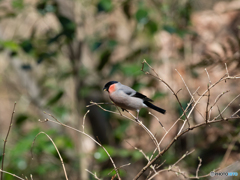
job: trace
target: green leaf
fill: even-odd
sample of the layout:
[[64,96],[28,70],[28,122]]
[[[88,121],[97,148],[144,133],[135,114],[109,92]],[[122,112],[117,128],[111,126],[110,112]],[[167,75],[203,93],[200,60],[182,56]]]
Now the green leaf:
[[108,12],[112,11],[113,7],[112,1],[110,0],[100,0],[97,6],[98,8],[98,12],[105,11],[103,12]]
[[24,8],[24,1],[22,0],[12,0],[12,4],[13,8],[20,9],[20,10]]
[[147,22],[149,23],[146,24],[146,28],[149,30],[150,34],[153,34],[157,32],[158,28],[157,22],[156,24],[155,22],[151,20]]
[[160,98],[162,98],[166,96],[166,93],[156,92],[152,98],[154,100]]
[[134,151],[132,155],[133,160],[135,161],[139,160],[143,158],[143,155],[138,151]]
[[164,24],[163,29],[171,34],[176,33],[176,31],[177,31],[175,27],[167,25],[165,25]]
[[19,50],[19,46],[16,42],[12,41],[3,41],[0,43],[3,47],[4,48],[9,49],[13,51],[18,51]]
[[33,46],[31,40],[27,39],[23,41],[20,43],[21,48],[27,53],[29,53],[33,50]]
[[125,134],[121,132],[125,132],[129,125],[129,122],[125,121],[122,122],[121,123],[120,121],[121,125],[117,127],[114,131],[114,134],[115,138],[116,138],[121,140],[123,137],[124,135]]
[[97,68],[98,71],[102,70],[105,65],[106,65],[109,60],[112,53],[111,51],[107,49],[108,50],[106,50],[101,54],[100,58],[100,62]]
[[62,106],[56,106],[56,105],[52,107],[52,110],[55,115],[61,119],[62,119],[68,115],[69,111],[70,110],[66,108],[68,107]]
[[138,22],[138,23],[145,24],[148,22],[148,14],[147,10],[140,8],[142,9],[137,9],[139,10],[135,13],[137,14],[135,15]]
[[16,118],[16,123],[17,125],[21,125],[23,122],[27,120],[29,116],[26,114],[18,114]]
[[138,76],[142,74],[141,67],[140,65],[132,64],[130,65],[126,65],[122,67],[121,68],[121,69],[125,76],[134,76],[134,77]]
[[108,76],[110,77],[116,73],[121,67],[121,64],[119,63],[117,63],[113,65],[112,64],[111,69]]
[[63,90],[60,90],[48,101],[47,106],[48,106],[52,105],[58,102],[62,96],[63,96],[64,92]]

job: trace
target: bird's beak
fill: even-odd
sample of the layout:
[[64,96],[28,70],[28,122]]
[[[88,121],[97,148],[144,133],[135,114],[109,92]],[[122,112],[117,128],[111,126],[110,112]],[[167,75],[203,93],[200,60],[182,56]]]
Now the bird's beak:
[[105,91],[107,91],[107,89],[105,88],[102,89]]

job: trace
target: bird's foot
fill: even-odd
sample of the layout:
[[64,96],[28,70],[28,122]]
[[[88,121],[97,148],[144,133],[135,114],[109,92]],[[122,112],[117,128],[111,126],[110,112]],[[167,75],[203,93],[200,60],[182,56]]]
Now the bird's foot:
[[130,112],[126,109],[121,108],[123,112],[125,111],[129,113]]

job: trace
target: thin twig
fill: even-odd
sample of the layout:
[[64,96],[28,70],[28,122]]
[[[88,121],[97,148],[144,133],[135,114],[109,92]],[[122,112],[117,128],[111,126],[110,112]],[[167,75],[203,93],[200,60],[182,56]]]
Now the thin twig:
[[212,83],[208,72],[206,68],[205,69],[205,70],[207,74],[209,80],[209,84],[212,85]]
[[209,104],[210,98],[210,93],[209,84],[208,87],[208,93],[207,98],[206,111],[206,115],[205,120],[207,125],[208,120],[208,116],[209,110],[208,108],[210,103]]
[[45,134],[52,143],[54,146],[57,152],[60,159],[61,163],[63,167],[64,172],[66,180],[68,180],[66,169],[62,158],[60,153],[57,147],[52,139],[49,135],[44,132],[39,132],[35,137],[33,142],[32,145],[31,150],[32,158],[33,160],[33,156],[32,151],[35,141],[38,136],[38,135],[43,134]]
[[[11,117],[9,128],[7,132],[6,138],[5,138],[4,142],[3,151],[2,158],[2,162],[1,169],[3,170],[4,164],[5,151],[8,137],[13,123],[13,118],[15,111],[16,103],[15,101],[14,105]],[[2,180],[3,176],[3,171],[2,172],[1,170],[1,175],[0,180]]]
[[194,148],[192,151],[188,152],[188,151],[177,161],[172,165],[172,167],[175,166],[183,159],[187,156],[194,152],[195,150]]
[[[135,147],[129,143],[129,142],[125,140],[126,142],[136,150],[138,150],[145,158],[149,163],[150,161],[150,160],[148,156],[143,152],[143,150],[136,147]],[[156,172],[155,168],[152,166],[150,166],[153,170],[154,171]]]
[[148,113],[153,116],[153,118],[154,116],[156,120],[157,118],[157,120],[160,124],[164,130],[166,132],[167,132],[165,128],[160,121],[155,115],[150,112]]
[[14,174],[8,172],[1,169],[0,170],[1,173],[5,173],[15,177],[21,180],[26,180]]
[[[118,170],[124,167],[131,165],[131,163],[127,163],[129,164],[125,164],[119,167],[117,167]],[[107,174],[109,175],[114,169],[113,169]]]
[[86,116],[90,111],[91,110],[88,110],[83,117],[83,123],[82,128],[83,126],[83,133],[84,131],[84,127]]
[[240,133],[238,133],[238,135],[233,138],[229,146],[228,147],[226,152],[221,163],[219,167],[220,169],[224,167],[225,166],[228,159],[233,149],[235,144],[240,138]]
[[198,156],[199,162],[196,172],[196,176],[198,179],[199,175],[198,177],[199,170],[202,164],[200,163],[202,163],[202,159],[199,157]]
[[[231,117],[235,116],[240,110],[239,108],[235,113],[233,113]],[[237,114],[237,116],[238,116],[238,115]]]
[[182,76],[177,70],[177,69],[174,70],[178,73],[182,80],[186,88],[189,93],[189,94],[195,103],[195,100],[187,85],[184,80]]
[[208,122],[210,119],[211,113],[213,108],[221,97],[225,94],[229,92],[229,90],[224,92],[223,92],[217,96],[213,104],[209,109],[209,113]]
[[[174,122],[174,123],[167,131],[162,138],[158,144],[159,148],[161,144],[164,139],[171,130],[180,120],[179,118],[178,120]],[[153,152],[152,157],[151,155],[150,160],[154,157],[153,156],[155,153],[157,149],[156,148]]]
[[239,93],[234,99],[230,102],[229,103],[223,110],[216,118],[217,118],[224,112],[225,112],[226,109],[237,99],[240,95]]
[[89,169],[84,169],[89,173],[92,174],[95,178],[96,179],[101,180],[101,179],[97,177],[96,172],[94,173],[88,170]]
[[[97,104],[102,105],[106,104],[109,105],[115,105],[112,103],[97,103]],[[91,105],[88,105],[85,107],[89,107],[94,105],[96,104],[89,104]],[[92,102],[91,100],[90,103]]]
[[229,78],[229,72],[228,71],[227,64],[225,62],[226,72],[226,73]]

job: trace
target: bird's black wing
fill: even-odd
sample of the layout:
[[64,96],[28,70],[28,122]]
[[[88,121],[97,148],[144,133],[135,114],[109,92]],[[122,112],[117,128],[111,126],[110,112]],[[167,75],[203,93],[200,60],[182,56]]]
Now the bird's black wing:
[[142,94],[138,92],[137,92],[133,95],[132,96],[132,97],[136,97],[144,100],[144,101],[148,101],[153,102],[153,100]]
[[132,97],[136,97],[145,100],[143,101],[148,101],[153,102],[153,100],[152,100],[146,96],[138,92],[137,92],[131,88],[127,86],[123,85],[122,84],[122,89],[124,92],[126,94]]

